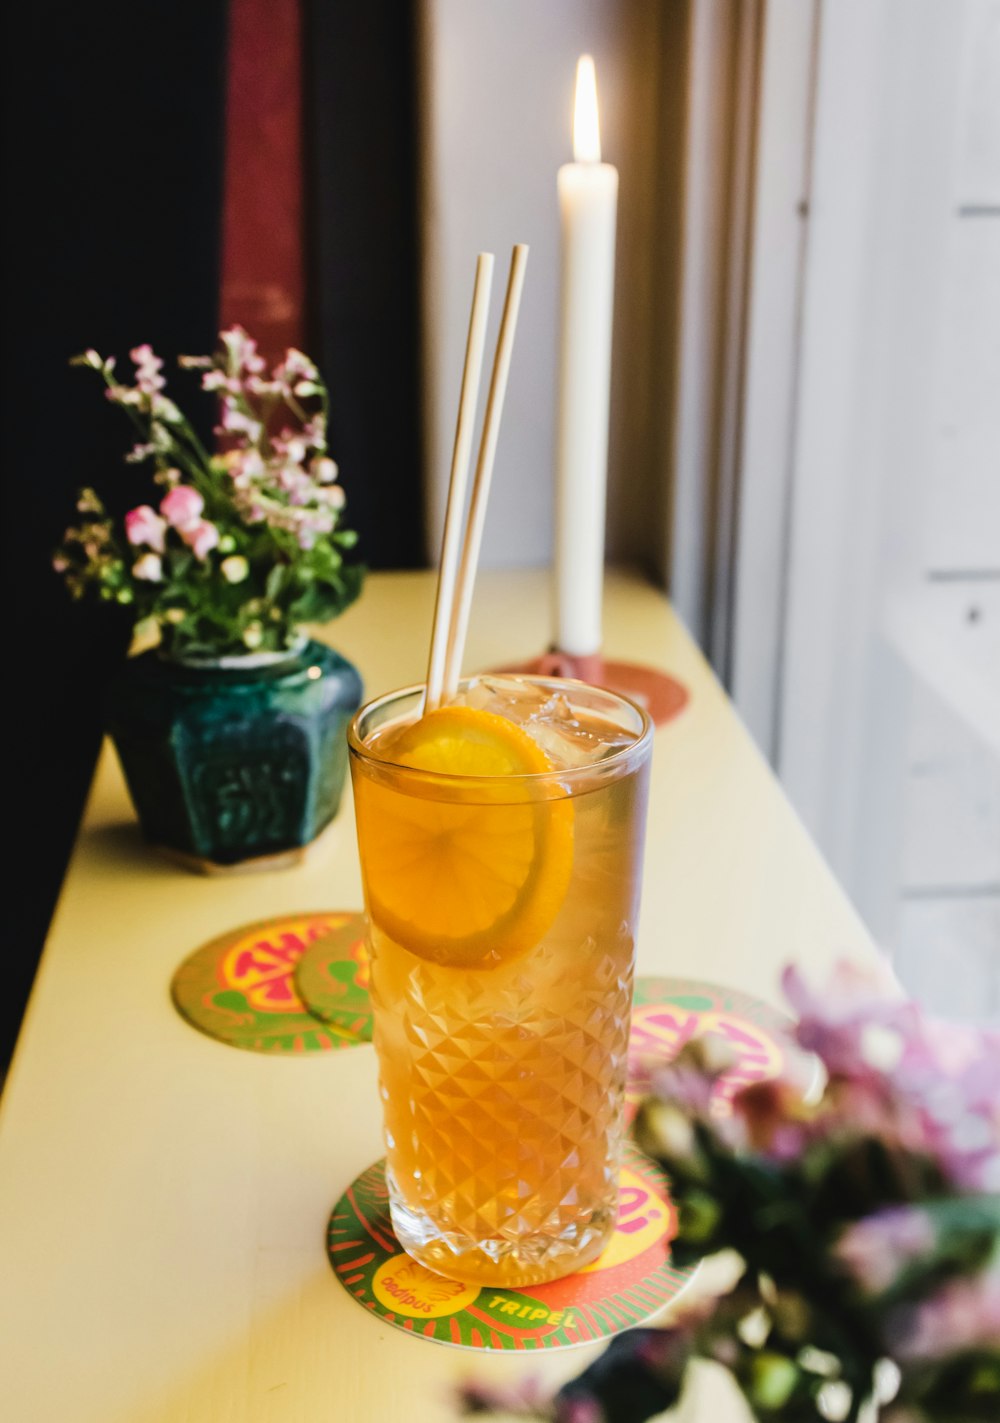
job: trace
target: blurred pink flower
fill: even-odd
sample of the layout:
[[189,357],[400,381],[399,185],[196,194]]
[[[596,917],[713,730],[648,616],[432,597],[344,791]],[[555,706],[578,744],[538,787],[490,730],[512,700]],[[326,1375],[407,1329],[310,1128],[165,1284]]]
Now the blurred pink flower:
[[105,396],[108,401],[126,407],[143,405],[143,399],[141,391],[134,387],[119,385],[109,385],[105,391]]
[[256,441],[262,433],[261,423],[249,416],[239,408],[233,397],[227,395],[222,397],[222,417],[219,429],[220,433],[237,433],[246,434],[252,441]]
[[862,1069],[885,1065],[874,1058],[885,1054],[885,1040],[874,1037],[872,1028],[902,1033],[912,1022],[916,1011],[914,1004],[903,996],[899,983],[884,960],[876,966],[863,968],[848,961],[840,961],[818,992],[813,992],[796,966],[789,964],[782,976],[783,989],[799,1020],[796,1036],[801,1046],[819,1056],[830,1073],[854,1076]]
[[925,1130],[950,1179],[964,1188],[1000,1192],[1000,1032],[920,1016],[913,1033],[906,1040],[902,1059],[895,1075],[901,1087],[912,1100],[919,1103]]
[[140,463],[156,455],[157,451],[156,444],[149,442],[144,443],[136,443],[129,452],[124,456],[127,463]]
[[683,1060],[678,1060],[656,1069],[651,1074],[651,1089],[656,1096],[678,1106],[691,1116],[705,1116],[709,1113],[717,1078],[694,1063]]
[[215,524],[209,521],[199,520],[185,526],[179,530],[182,539],[192,550],[197,558],[203,561],[211,550],[219,544],[219,531]]
[[165,379],[160,375],[163,365],[162,359],[156,356],[148,342],[130,350],[130,357],[136,365],[136,382],[138,389],[148,396],[153,396],[165,387]]
[[833,1247],[832,1255],[866,1294],[878,1294],[890,1287],[910,1262],[933,1249],[936,1237],[932,1221],[920,1207],[903,1205],[890,1207],[851,1223],[843,1232]]
[[127,512],[125,516],[125,529],[128,542],[135,546],[143,545],[152,549],[159,553],[163,553],[167,521],[158,514],[148,505],[141,505]]
[[284,360],[276,367],[274,373],[275,378],[290,388],[303,379],[310,382],[315,381],[319,375],[314,363],[302,352],[294,348],[290,348],[286,351]]
[[221,339],[229,357],[231,366],[238,372],[246,371],[257,375],[265,369],[265,363],[257,351],[257,342],[248,336],[247,332],[241,327],[237,325],[220,333]]
[[797,1160],[805,1152],[814,1134],[809,1121],[800,1115],[801,1095],[787,1083],[777,1079],[752,1084],[738,1092],[733,1100],[731,1116],[716,1125],[721,1135],[737,1149],[749,1148],[779,1163]]
[[274,438],[273,443],[275,450],[283,456],[287,462],[293,465],[303,464],[308,453],[308,446],[306,441],[300,433],[286,430]]
[[171,488],[160,503],[160,511],[170,525],[179,531],[183,531],[198,522],[204,507],[204,500],[200,493],[190,486],[180,484]]
[[557,1399],[555,1403],[555,1423],[606,1423],[606,1416],[599,1402],[595,1399],[578,1396]]
[[901,1360],[926,1360],[980,1347],[1000,1348],[1000,1270],[995,1268],[969,1278],[959,1278],[946,1283],[933,1295],[917,1304],[900,1306],[889,1315],[886,1328],[886,1337],[894,1356]]
[[783,978],[786,993],[799,1015],[797,1041],[820,1056],[831,1077],[827,1090],[827,1121],[857,1135],[878,1136],[889,1145],[933,1159],[951,1185],[970,1190],[1000,1190],[1000,1033],[931,1019],[911,1000],[900,998],[898,986],[887,968],[874,974],[842,962],[820,992],[812,993],[795,967],[787,968]]

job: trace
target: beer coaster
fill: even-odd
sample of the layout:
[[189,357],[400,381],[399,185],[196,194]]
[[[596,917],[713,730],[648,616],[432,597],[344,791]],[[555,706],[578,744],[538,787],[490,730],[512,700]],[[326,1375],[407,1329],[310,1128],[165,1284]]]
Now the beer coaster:
[[327,912],[276,917],[245,925],[216,938],[194,952],[176,970],[171,987],[173,1002],[186,1020],[207,1035],[235,1047],[275,1055],[297,1055],[334,1050],[356,1044],[360,1039],[312,1016],[296,993],[293,970],[309,945],[359,919],[355,913]]
[[311,942],[294,967],[294,985],[301,1001],[312,1015],[357,1041],[370,1041],[372,1036],[372,1013],[369,997],[370,970],[365,945],[365,922],[362,913],[348,915],[342,924]]
[[723,1040],[733,1058],[732,1066],[716,1081],[710,1109],[719,1116],[731,1113],[734,1095],[750,1084],[783,1077],[807,1097],[818,1081],[818,1061],[798,1047],[792,1035],[795,1020],[751,995],[714,984],[684,979],[640,977],[635,981],[626,1098],[626,1120],[633,1120],[641,1100],[650,1090],[651,1072],[673,1059],[686,1043],[698,1036],[715,1035]]
[[601,1257],[578,1273],[557,1281],[515,1289],[468,1285],[441,1275],[414,1261],[403,1251],[392,1231],[383,1161],[377,1162],[356,1179],[335,1206],[328,1225],[327,1252],[339,1282],[358,1302],[385,1323],[416,1336],[467,1349],[490,1351],[562,1348],[602,1340],[654,1317],[690,1283],[696,1268],[679,1269],[670,1264],[670,1241],[676,1232],[676,1218],[661,1171],[632,1144],[625,1145],[616,1233]]

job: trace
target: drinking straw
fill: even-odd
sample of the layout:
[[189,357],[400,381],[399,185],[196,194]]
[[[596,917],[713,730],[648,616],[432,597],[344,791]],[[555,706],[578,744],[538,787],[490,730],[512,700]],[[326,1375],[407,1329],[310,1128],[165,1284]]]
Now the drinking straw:
[[484,349],[494,258],[493,253],[483,252],[478,255],[455,434],[428,665],[424,712],[434,709],[441,704],[449,634],[451,625],[470,458]]
[[513,249],[504,306],[496,348],[459,570],[453,597],[445,660],[442,698],[446,703],[454,698],[459,681],[487,505],[528,253],[527,244],[517,244]]

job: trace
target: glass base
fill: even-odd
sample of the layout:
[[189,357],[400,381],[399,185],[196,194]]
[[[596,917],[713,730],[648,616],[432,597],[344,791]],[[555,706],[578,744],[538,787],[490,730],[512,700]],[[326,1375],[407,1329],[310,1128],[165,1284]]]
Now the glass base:
[[464,1283],[509,1288],[544,1283],[573,1274],[596,1260],[610,1241],[616,1225],[617,1203],[597,1208],[564,1229],[560,1235],[536,1234],[475,1239],[464,1233],[442,1230],[429,1216],[410,1207],[401,1196],[390,1168],[386,1168],[386,1179],[394,1234],[408,1255],[435,1272]]

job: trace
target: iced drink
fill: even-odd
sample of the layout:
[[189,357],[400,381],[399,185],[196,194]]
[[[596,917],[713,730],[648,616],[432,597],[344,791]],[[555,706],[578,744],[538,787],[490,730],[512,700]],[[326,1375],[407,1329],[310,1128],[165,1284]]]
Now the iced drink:
[[393,1226],[406,1251],[435,1271],[471,1282],[513,1286],[558,1278],[597,1258],[614,1228],[651,732],[648,717],[630,701],[580,683],[520,678],[479,678],[463,684],[456,702],[420,718],[422,687],[392,694],[361,710],[348,733],[372,961],[372,989]]

